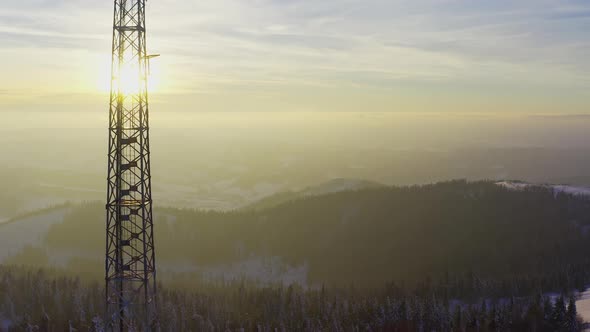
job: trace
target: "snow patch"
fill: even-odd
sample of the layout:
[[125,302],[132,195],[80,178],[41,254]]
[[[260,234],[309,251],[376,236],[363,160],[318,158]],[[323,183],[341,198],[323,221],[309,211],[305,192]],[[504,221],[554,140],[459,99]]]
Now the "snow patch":
[[53,224],[62,222],[65,216],[71,209],[67,207],[63,207],[40,215],[25,217],[21,219],[5,223],[0,225],[0,263],[21,251],[24,247],[29,246],[40,247],[43,243],[43,238]]
[[506,188],[512,190],[523,190],[531,186],[531,184],[526,183],[522,182],[502,181],[495,183],[498,185]]
[[576,301],[576,308],[578,313],[586,323],[590,321],[590,288],[585,291],[579,295]]
[[555,193],[556,192],[563,193],[580,196],[590,196],[590,188],[586,187],[579,187],[564,185],[553,185],[552,187]]
[[498,185],[504,187],[511,190],[524,190],[528,188],[545,188],[553,190],[553,193],[556,194],[562,193],[571,195],[578,196],[590,197],[590,187],[575,186],[567,185],[543,184],[532,184],[523,182],[511,181],[501,181],[495,183]]

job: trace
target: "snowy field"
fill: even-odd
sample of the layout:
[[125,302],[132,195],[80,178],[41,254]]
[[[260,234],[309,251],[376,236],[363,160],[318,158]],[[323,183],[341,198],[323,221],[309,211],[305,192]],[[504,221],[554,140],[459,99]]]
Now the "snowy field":
[[10,222],[0,224],[0,263],[9,257],[16,254],[27,246],[40,246],[43,242],[43,238],[51,226],[57,223],[61,223],[65,215],[70,209],[70,207],[60,207],[42,214],[26,217]]

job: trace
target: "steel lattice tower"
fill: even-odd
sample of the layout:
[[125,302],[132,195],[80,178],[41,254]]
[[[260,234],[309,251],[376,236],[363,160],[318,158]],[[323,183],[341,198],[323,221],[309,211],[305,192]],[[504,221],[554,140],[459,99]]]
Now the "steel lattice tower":
[[148,86],[147,78],[150,58],[146,52],[145,0],[114,0],[114,7],[112,54],[112,73],[109,118],[107,210],[106,231],[106,328],[110,331],[152,331],[157,326],[156,311],[156,278],[153,233],[149,137]]

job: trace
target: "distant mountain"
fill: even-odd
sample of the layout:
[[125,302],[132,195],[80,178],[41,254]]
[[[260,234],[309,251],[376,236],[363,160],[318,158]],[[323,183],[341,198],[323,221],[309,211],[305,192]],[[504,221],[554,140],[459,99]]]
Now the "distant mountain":
[[[393,281],[409,284],[425,279],[460,274],[473,274],[485,279],[511,280],[534,277],[556,279],[571,269],[589,271],[590,238],[587,231],[590,220],[590,202],[587,198],[558,192],[546,187],[530,186],[516,190],[490,182],[453,181],[429,185],[404,187],[378,187],[316,195],[303,195],[266,208],[224,212],[175,209],[156,209],[156,244],[160,277],[180,272],[188,274],[212,279],[242,278],[289,283],[374,286]],[[68,210],[61,223],[52,223],[37,246],[10,257],[6,261],[13,263],[39,262],[44,254],[47,262],[101,275],[104,250],[104,204],[88,203]],[[0,225],[0,242],[4,232]]]
[[339,192],[385,187],[385,185],[376,182],[365,180],[353,179],[337,178],[315,186],[311,186],[299,191],[290,191],[282,192],[265,197],[258,201],[243,207],[242,210],[261,210],[277,206],[284,203],[309,196],[316,196]]

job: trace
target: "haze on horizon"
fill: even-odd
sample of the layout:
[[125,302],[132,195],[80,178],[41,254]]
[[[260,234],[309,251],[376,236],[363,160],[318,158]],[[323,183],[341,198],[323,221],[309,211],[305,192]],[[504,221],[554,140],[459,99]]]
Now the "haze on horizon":
[[[368,180],[390,185],[405,185],[453,179],[512,179],[585,185],[590,183],[590,159],[585,158],[588,148],[590,85],[590,42],[586,33],[590,27],[590,4],[585,1],[496,1],[436,0],[414,1],[367,0],[323,1],[234,0],[206,1],[152,0],[148,2],[149,52],[163,54],[152,63],[153,92],[149,95],[155,196],[159,206],[226,209],[237,207],[279,192],[300,189],[340,178]],[[0,207],[0,218],[67,200],[103,200],[105,180],[112,1],[27,0],[0,3],[0,133],[0,178],[15,191],[6,194],[6,205]]]

